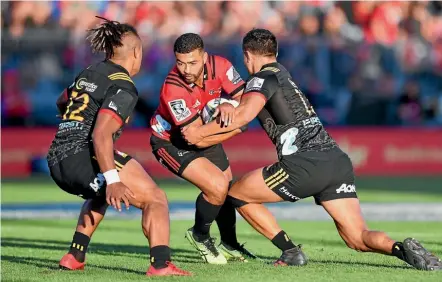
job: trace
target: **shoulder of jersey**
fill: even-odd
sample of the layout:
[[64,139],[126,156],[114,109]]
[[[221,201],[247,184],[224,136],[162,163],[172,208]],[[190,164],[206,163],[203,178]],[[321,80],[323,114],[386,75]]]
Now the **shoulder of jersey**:
[[276,73],[281,72],[281,69],[277,67],[271,66],[267,66],[269,67],[266,67],[257,73],[258,74],[272,74]]
[[225,73],[225,64],[229,61],[225,58],[217,55],[210,55],[209,53],[208,58],[206,64],[208,75],[210,75],[211,79],[215,79],[218,75],[221,75]]
[[118,70],[116,71],[110,72],[106,75],[111,82],[119,87],[125,88],[137,94],[138,94],[137,90],[133,81],[129,75],[125,72],[123,72]]

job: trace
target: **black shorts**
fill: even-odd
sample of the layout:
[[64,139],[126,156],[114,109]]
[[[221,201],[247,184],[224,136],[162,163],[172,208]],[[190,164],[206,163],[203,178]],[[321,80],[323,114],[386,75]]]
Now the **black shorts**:
[[321,202],[326,201],[343,198],[357,198],[354,180],[354,175],[352,163],[348,156],[338,148],[334,148],[328,151],[316,152],[302,152],[284,158],[280,161],[263,169],[262,173],[265,181],[268,187],[286,201],[295,201],[312,196],[315,198],[316,204],[320,205]]
[[[68,193],[79,196],[85,199],[104,197],[106,193],[105,194],[106,183],[103,175],[100,170],[97,160],[90,152],[86,150],[66,158],[54,165],[50,167],[49,166],[51,177],[60,188]],[[115,166],[118,172],[132,159],[132,157],[124,153],[118,151],[114,151]]]
[[152,135],[150,140],[153,153],[158,161],[170,171],[181,177],[182,174],[186,167],[194,160],[201,157],[204,157],[217,166],[221,171],[225,171],[229,166],[228,158],[221,144],[219,144],[206,148],[200,149],[196,148],[184,147],[185,146],[180,147],[167,141]]

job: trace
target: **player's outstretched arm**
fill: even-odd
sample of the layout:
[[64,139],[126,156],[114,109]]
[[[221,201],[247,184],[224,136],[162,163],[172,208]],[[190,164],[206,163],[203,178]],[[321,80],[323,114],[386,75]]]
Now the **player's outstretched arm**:
[[[223,127],[215,121],[213,121],[205,125],[198,127],[184,127],[182,130],[183,135],[189,144],[197,144],[206,138],[215,135],[230,132],[238,129],[247,124],[255,118],[265,105],[266,101],[265,97],[261,93],[255,92],[248,92],[247,95],[243,95],[240,105],[235,109],[235,119],[233,123],[226,127]],[[229,138],[223,139],[225,140]]]
[[[227,133],[210,136],[193,145],[194,145],[199,148],[204,148],[221,143],[225,140],[226,140],[242,132],[240,129],[237,129]],[[182,129],[184,128],[192,130],[198,130],[203,124],[203,120],[199,117],[186,126],[182,127]]]
[[204,148],[212,146],[223,142],[224,141],[229,139],[236,135],[241,133],[243,131],[240,129],[235,129],[235,130],[225,133],[209,136],[204,138],[199,142],[194,145],[198,147],[199,148]]

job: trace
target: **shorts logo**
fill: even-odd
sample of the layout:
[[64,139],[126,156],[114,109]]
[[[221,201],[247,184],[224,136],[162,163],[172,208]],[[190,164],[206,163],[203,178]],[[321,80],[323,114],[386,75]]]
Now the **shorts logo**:
[[95,91],[96,90],[98,86],[97,85],[93,83],[87,82],[86,78],[81,78],[76,82],[75,86],[78,90],[82,90],[84,87],[86,91],[91,93]]
[[89,185],[91,188],[92,189],[96,192],[101,189],[104,185],[105,181],[104,175],[102,173],[98,173],[97,176]]
[[238,83],[242,80],[240,75],[233,66],[231,66],[226,73],[227,78],[234,84],[236,85]]
[[345,193],[355,193],[356,191],[355,185],[353,184],[348,185],[344,183],[345,184],[342,184],[337,190],[336,188],[336,193],[338,193],[338,194],[342,192]]
[[295,201],[300,200],[300,198],[290,193],[285,187],[282,187],[278,189],[280,192],[284,194],[290,198]]
[[110,108],[114,110],[114,111],[118,111],[118,109],[116,105],[113,101],[111,101],[108,106]]
[[255,77],[248,81],[246,87],[246,88],[244,92],[256,91],[261,89],[263,85],[265,80],[263,78]]
[[184,99],[179,99],[177,100],[176,100],[169,102],[168,103],[171,109],[173,114],[178,122],[182,121],[189,117],[191,115],[191,111],[189,109],[186,105],[186,103]]
[[179,151],[178,152],[178,156],[182,157],[186,154],[190,152],[189,151],[181,150]]

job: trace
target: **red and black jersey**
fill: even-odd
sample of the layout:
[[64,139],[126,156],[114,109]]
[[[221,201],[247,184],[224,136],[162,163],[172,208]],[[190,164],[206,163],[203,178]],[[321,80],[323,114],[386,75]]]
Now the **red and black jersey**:
[[228,60],[222,57],[213,55],[209,55],[208,59],[204,67],[204,83],[202,88],[194,84],[189,85],[182,79],[175,65],[166,78],[162,87],[160,95],[160,104],[151,120],[151,125],[154,135],[165,140],[170,140],[170,136],[182,126],[189,124],[197,119],[205,105],[211,100],[220,97],[222,92],[233,96],[241,91],[244,87],[244,82],[239,74]]

